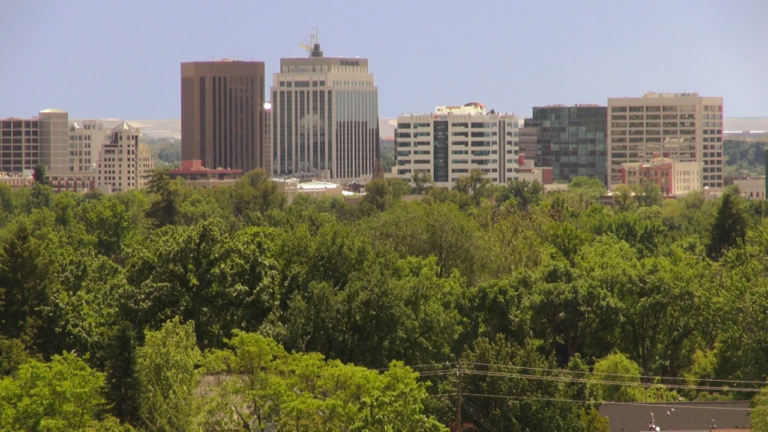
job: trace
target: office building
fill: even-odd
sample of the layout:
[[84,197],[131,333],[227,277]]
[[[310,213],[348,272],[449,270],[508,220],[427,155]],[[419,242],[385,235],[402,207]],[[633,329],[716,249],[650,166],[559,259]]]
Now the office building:
[[271,91],[272,113],[272,171],[275,176],[285,176],[303,178],[355,179],[373,174],[379,139],[378,114],[378,92],[373,75],[368,70],[368,60],[359,58],[325,58],[318,44],[314,44],[308,58],[285,58],[280,60],[280,72],[274,75]]
[[398,116],[395,134],[396,168],[398,177],[410,182],[414,173],[420,171],[429,173],[437,186],[451,188],[457,179],[466,176],[475,169],[484,171],[494,183],[505,184],[507,180],[515,178],[518,165],[519,118],[514,114],[499,114],[492,111],[488,113],[482,104],[474,102],[461,106],[441,106],[436,108],[435,113],[425,114],[411,114]]
[[140,130],[123,122],[110,130],[110,142],[103,145],[99,153],[97,167],[97,188],[105,193],[120,192],[145,187],[151,178],[154,165],[149,148],[146,144],[139,143],[140,135]]
[[[526,157],[534,160],[536,166],[552,167],[554,180],[569,182],[575,177],[580,176],[596,177],[605,183],[607,179],[606,118],[607,107],[595,105],[578,105],[572,106],[554,105],[556,106],[534,107],[532,118],[525,120],[524,128],[527,134],[524,143],[526,149]],[[530,129],[535,129],[535,146],[533,142],[534,131]]]
[[265,67],[263,62],[236,61],[227,59],[209,62],[181,63],[182,160],[201,160],[205,167],[240,169],[245,172],[265,166],[263,125]]
[[36,165],[41,164],[45,166],[48,171],[63,170],[64,163],[68,157],[68,136],[67,131],[68,115],[65,111],[49,109],[40,112],[39,116],[27,119],[11,118],[0,121],[0,172],[22,172],[23,170],[34,169]]
[[723,151],[722,147],[723,129],[723,97],[699,97],[698,93],[648,93],[639,98],[609,98],[608,103],[609,126],[608,133],[608,152],[609,188],[621,183],[622,163],[646,163],[658,155],[682,162],[699,162],[702,166],[703,188],[723,188]]

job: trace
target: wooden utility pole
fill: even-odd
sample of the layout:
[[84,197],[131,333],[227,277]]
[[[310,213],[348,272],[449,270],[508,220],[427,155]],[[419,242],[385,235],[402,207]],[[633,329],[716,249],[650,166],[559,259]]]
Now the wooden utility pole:
[[462,428],[461,410],[462,399],[461,382],[461,367],[459,362],[457,365],[457,414],[456,431],[461,432]]

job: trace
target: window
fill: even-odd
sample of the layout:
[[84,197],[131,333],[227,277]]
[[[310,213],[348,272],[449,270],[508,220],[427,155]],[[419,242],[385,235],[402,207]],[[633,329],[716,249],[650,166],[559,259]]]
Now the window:
[[430,132],[415,132],[414,134],[414,138],[423,137],[428,137],[430,136]]
[[431,127],[430,123],[414,123],[413,127],[416,128],[424,127],[428,128]]
[[615,107],[611,107],[611,112],[627,112],[627,107],[619,107],[613,106]]
[[490,128],[492,127],[492,123],[486,122],[472,122],[471,124],[471,128]]
[[397,129],[410,129],[411,127],[411,123],[398,123],[397,125]]
[[642,106],[635,106],[633,107],[629,107],[629,112],[642,112],[644,111],[644,107]]
[[397,137],[400,138],[411,138],[411,133],[409,132],[398,132]]
[[466,128],[468,127],[468,123],[464,122],[458,122],[456,123],[452,123],[451,126],[454,127],[459,127]]
[[[453,132],[452,131],[451,136],[458,136],[465,137],[469,137],[469,133],[467,132]],[[474,135],[474,132],[473,133]]]
[[464,164],[469,163],[469,160],[467,159],[452,159],[451,162],[455,164]]

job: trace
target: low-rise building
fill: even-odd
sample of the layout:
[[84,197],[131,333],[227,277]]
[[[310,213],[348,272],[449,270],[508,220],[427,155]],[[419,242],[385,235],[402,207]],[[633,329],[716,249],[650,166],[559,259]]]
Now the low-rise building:
[[222,186],[232,186],[238,178],[242,176],[242,169],[204,168],[201,160],[183,160],[180,167],[168,171],[168,175],[171,179],[180,178],[184,178],[188,186],[196,188],[210,188]]
[[753,179],[734,180],[733,185],[739,188],[741,196],[746,199],[766,199],[766,178],[755,178]]
[[670,158],[656,157],[647,162],[622,163],[620,173],[621,184],[638,185],[647,181],[657,184],[663,193],[668,196],[678,196],[685,195],[691,192],[703,189],[702,178],[702,164],[698,162],[681,162]]
[[553,175],[553,171],[552,167],[536,167],[533,160],[527,160],[523,154],[518,155],[518,167],[517,179],[524,180],[530,182],[536,181],[543,185],[548,185],[554,183]]
[[296,196],[301,195],[314,197],[329,196],[344,196],[346,193],[340,184],[316,180],[303,182],[296,178],[288,178],[286,179],[276,178],[271,179],[278,185],[278,190],[286,196],[288,205],[292,203]]
[[34,185],[35,180],[33,175],[34,171],[28,169],[21,172],[4,172],[0,173],[0,184],[8,185],[11,189],[16,190],[20,188]]

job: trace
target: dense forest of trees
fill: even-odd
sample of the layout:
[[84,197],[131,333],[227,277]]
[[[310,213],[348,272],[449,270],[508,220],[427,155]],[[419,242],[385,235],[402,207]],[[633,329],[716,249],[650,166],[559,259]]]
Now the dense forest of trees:
[[[418,178],[413,189],[406,182],[374,180],[358,205],[339,199],[298,198],[290,207],[262,171],[252,171],[230,188],[196,191],[158,171],[147,190],[112,195],[55,193],[42,182],[16,192],[0,185],[0,430],[124,430],[173,431],[214,430],[299,430],[410,431],[414,430],[549,431],[603,431],[608,426],[595,410],[601,401],[754,400],[753,423],[766,431],[768,392],[761,393],[768,371],[768,206],[763,201],[744,201],[734,189],[715,201],[696,193],[677,200],[663,200],[653,186],[618,192],[614,208],[596,204],[605,187],[595,179],[576,178],[567,192],[541,194],[541,185],[515,181],[498,187],[476,171],[449,190],[432,188],[428,177]],[[462,391],[460,428],[456,421],[459,384]],[[418,201],[400,199],[405,194],[422,194]]]

